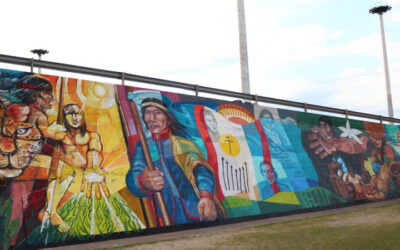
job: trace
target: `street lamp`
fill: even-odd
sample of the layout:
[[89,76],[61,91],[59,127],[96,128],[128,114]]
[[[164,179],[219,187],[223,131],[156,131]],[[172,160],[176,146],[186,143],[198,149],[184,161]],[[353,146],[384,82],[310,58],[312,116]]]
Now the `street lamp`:
[[384,65],[385,75],[386,84],[387,96],[387,101],[389,117],[393,117],[393,108],[391,92],[388,66],[387,55],[386,46],[384,29],[383,20],[383,13],[384,13],[388,11],[393,7],[391,7],[387,5],[381,5],[383,6],[378,6],[370,9],[368,13],[375,14],[379,14],[380,25],[383,54]]
[[[50,52],[48,50],[40,49],[34,49],[30,51],[32,52],[30,53],[37,54],[38,56],[38,60],[41,60],[41,56],[46,54]],[[38,68],[38,72],[40,75],[41,71],[41,69],[39,66]]]

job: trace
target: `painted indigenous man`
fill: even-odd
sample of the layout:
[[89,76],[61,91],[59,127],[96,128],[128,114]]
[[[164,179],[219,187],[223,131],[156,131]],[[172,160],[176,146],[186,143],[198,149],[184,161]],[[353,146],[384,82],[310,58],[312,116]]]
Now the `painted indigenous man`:
[[[51,154],[47,151],[52,147],[46,146],[47,129],[49,124],[46,113],[47,110],[52,108],[52,104],[55,99],[52,93],[52,84],[47,78],[34,74],[27,74],[14,83],[21,99],[19,103],[9,103],[2,100],[3,104],[7,106],[6,114],[2,126],[1,151],[3,156],[0,156],[2,164],[4,163],[4,154],[5,150],[10,160],[8,174],[0,172],[0,177],[5,176],[11,179],[9,191],[13,199],[12,207],[11,220],[18,219],[18,229],[16,235],[13,237],[11,245],[15,244],[24,219],[24,214],[30,205],[29,200],[30,196],[40,193],[35,191],[34,186],[38,178],[47,179],[47,169],[42,166],[37,167],[46,159],[45,154]],[[14,144],[15,150],[11,150]],[[33,205],[38,206],[38,204]]]
[[47,191],[47,206],[38,215],[43,222],[50,218],[51,224],[59,226],[58,231],[65,233],[72,228],[63,220],[56,210],[73,194],[66,191],[75,183],[80,187],[80,192],[85,192],[88,199],[95,195],[97,199],[101,199],[102,195],[101,188],[107,197],[111,196],[105,182],[105,177],[99,174],[101,172],[102,154],[102,145],[100,135],[95,132],[91,132],[87,131],[85,117],[82,109],[77,104],[68,104],[63,107],[64,123],[64,131],[59,130],[54,136],[54,139],[61,140],[61,155],[59,165],[57,171],[57,179],[50,182]]
[[[311,140],[316,139],[316,141],[310,144],[310,148],[315,148],[315,154],[319,154],[320,158],[322,159],[329,155],[338,154],[352,156],[360,156],[358,161],[353,161],[352,170],[348,165],[348,175],[344,173],[340,174],[342,181],[349,189],[352,193],[353,199],[360,200],[365,199],[373,201],[387,199],[388,189],[388,183],[390,175],[389,167],[391,162],[394,162],[394,157],[391,153],[390,148],[386,145],[385,138],[385,128],[383,124],[364,122],[364,125],[367,135],[360,136],[357,141],[351,138],[335,137],[332,131],[331,124],[324,123],[324,120],[320,120],[320,127],[313,127],[313,135],[309,136]],[[344,163],[337,160],[329,163],[330,177],[334,176],[333,171],[338,171]],[[349,198],[348,195],[343,195],[343,192],[336,192],[341,194],[344,198]],[[359,166],[362,169],[354,169]]]
[[[152,160],[156,170],[150,170],[146,163],[142,147],[139,141],[136,145],[135,152],[131,164],[131,168],[126,177],[126,183],[131,192],[142,198],[151,196],[155,192],[161,192],[165,202],[170,220],[172,225],[203,221],[211,221],[216,219],[218,215],[223,216],[223,208],[219,201],[215,195],[215,177],[212,168],[194,143],[180,136],[183,128],[177,121],[175,117],[170,113],[164,103],[155,98],[145,98],[142,103],[141,113],[147,129],[151,134],[151,138],[147,141],[150,151],[156,155]],[[161,221],[162,216],[157,203],[157,219]]]

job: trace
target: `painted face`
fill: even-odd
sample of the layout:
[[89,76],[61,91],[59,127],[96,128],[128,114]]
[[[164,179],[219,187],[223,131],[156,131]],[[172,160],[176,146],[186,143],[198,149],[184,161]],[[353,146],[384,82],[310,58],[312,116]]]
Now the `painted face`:
[[76,106],[75,105],[74,112],[66,115],[65,117],[69,126],[70,126],[73,128],[78,128],[82,126],[83,120],[83,114],[81,109]]
[[272,166],[269,164],[267,163],[266,165],[263,161],[260,165],[261,174],[266,178],[269,183],[269,184],[273,184],[275,181],[275,173]]
[[149,106],[144,112],[144,123],[145,121],[147,127],[152,133],[157,134],[163,131],[169,127],[170,123],[169,119],[168,118],[164,112],[158,108],[154,106]]
[[270,111],[266,110],[262,110],[260,113],[259,118],[265,118],[274,119],[273,116]]
[[9,106],[6,112],[6,116],[4,120],[2,134],[0,137],[0,176],[10,178],[14,178],[20,176],[36,155],[41,152],[43,146],[42,135],[36,125],[26,121],[29,114],[29,107],[21,104],[14,104]]
[[374,137],[375,136],[370,136],[371,140],[376,148],[381,148],[383,144],[383,140],[382,138]]
[[42,107],[46,109],[50,109],[52,108],[52,104],[55,99],[55,98],[52,92],[48,90],[42,90],[44,91],[40,91],[38,97],[37,96],[37,101]]
[[210,132],[215,133],[218,131],[218,127],[217,122],[211,112],[207,111],[204,112],[204,117],[207,128]]
[[332,138],[334,134],[333,133],[332,129],[328,122],[322,121],[320,121],[319,124],[319,126],[322,132],[323,131],[328,137]]
[[273,169],[271,165],[270,164],[266,164],[266,168],[267,178],[270,184],[274,183],[275,181],[275,174]]

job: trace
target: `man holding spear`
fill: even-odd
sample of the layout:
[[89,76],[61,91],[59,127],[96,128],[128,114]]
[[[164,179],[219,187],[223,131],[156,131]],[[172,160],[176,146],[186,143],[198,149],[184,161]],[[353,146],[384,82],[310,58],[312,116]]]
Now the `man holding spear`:
[[[147,129],[153,137],[148,141],[141,135],[141,141],[136,144],[135,150],[130,169],[126,177],[126,182],[130,191],[141,198],[148,197],[154,194],[162,194],[161,199],[156,199],[156,212],[158,221],[163,221],[165,225],[174,225],[202,221],[214,221],[218,215],[223,216],[224,212],[222,205],[215,195],[215,176],[212,168],[194,143],[180,136],[183,131],[183,127],[169,111],[163,102],[155,98],[147,98],[142,101],[141,114]],[[156,148],[160,159],[152,161],[147,148]],[[136,122],[139,133],[143,133],[140,122]],[[132,110],[136,111],[136,105],[132,102]],[[137,112],[134,116],[138,117]]]

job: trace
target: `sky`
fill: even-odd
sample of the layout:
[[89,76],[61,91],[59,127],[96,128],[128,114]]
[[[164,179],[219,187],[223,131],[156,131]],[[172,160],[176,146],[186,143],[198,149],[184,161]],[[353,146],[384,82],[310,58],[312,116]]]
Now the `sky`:
[[[0,2],[2,30],[0,42],[0,54],[32,58],[31,49],[42,48],[51,51],[42,59],[51,61],[130,73],[241,92],[237,0],[115,0],[111,1],[97,0],[76,0],[62,1],[40,0],[4,0]],[[369,14],[369,9],[376,6],[389,4],[393,9],[384,15],[384,21],[394,112],[395,118],[400,118],[400,0],[375,1],[367,0],[283,0],[276,1],[257,0],[245,0],[245,10],[249,61],[250,93],[258,95],[387,116],[387,107],[382,48],[378,15]],[[1,63],[0,68],[5,68],[29,71],[30,68]],[[43,73],[67,76],[72,74],[42,69]],[[119,81],[107,79],[102,82],[116,83]],[[86,79],[94,79],[90,76],[79,77]]]

